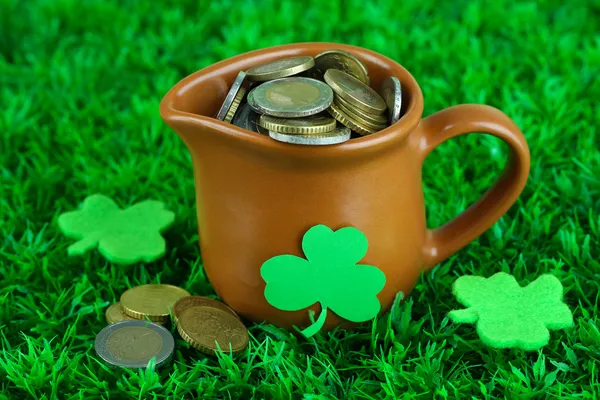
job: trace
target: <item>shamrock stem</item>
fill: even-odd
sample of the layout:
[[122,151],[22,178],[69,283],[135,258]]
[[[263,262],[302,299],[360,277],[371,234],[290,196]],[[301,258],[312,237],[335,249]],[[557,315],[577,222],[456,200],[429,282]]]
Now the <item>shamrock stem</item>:
[[454,310],[450,311],[448,315],[450,319],[454,322],[459,323],[475,323],[479,319],[479,315],[475,310],[471,308],[466,308],[468,309],[464,309]]
[[317,333],[323,326],[325,322],[327,315],[327,307],[323,306],[320,314],[316,322],[312,322],[314,323],[300,332],[306,337],[309,338]]
[[68,256],[76,255],[80,255],[84,253],[88,250],[96,246],[99,240],[98,235],[94,234],[82,239],[68,247]]

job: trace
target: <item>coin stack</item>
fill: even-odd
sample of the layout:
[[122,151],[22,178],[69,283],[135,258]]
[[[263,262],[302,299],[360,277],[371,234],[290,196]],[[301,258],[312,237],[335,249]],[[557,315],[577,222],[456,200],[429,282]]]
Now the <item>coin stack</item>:
[[395,77],[388,77],[382,83],[378,92],[369,86],[370,78],[366,67],[354,54],[336,49],[323,52],[314,57],[300,56],[280,59],[239,72],[217,114],[217,118],[245,129],[265,135],[282,142],[307,145],[325,145],[341,143],[356,137],[366,136],[377,132],[398,121],[402,115],[402,93],[400,80]]
[[355,78],[339,70],[333,69],[329,69],[324,73],[324,78],[328,85],[333,88],[335,95],[334,101],[328,110],[333,117],[341,123],[349,127],[354,131],[362,135],[369,135],[387,127],[387,119],[383,114],[387,111],[387,106],[383,99],[371,88]]
[[154,356],[157,367],[169,361],[174,351],[174,338],[170,331],[163,326],[172,318],[182,339],[195,348],[207,354],[220,350],[227,352],[238,353],[246,348],[249,338],[247,329],[234,311],[219,301],[200,296],[193,296],[183,289],[175,286],[162,284],[149,284],[131,288],[121,295],[120,301],[108,307],[105,314],[108,325],[96,336],[95,347],[98,354],[108,365],[133,368],[144,368]]

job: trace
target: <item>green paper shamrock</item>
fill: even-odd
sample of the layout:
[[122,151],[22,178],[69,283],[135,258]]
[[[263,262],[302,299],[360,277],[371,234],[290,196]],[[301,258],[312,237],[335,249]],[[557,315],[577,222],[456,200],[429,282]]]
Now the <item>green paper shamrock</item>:
[[497,348],[521,348],[525,350],[536,350],[546,345],[550,338],[549,329],[563,329],[573,325],[573,317],[567,305],[562,302],[563,288],[559,280],[551,275],[543,275],[525,287],[520,287],[512,275],[500,272],[487,279],[475,276],[464,276],[457,279],[453,286],[453,291],[459,302],[469,308],[460,310],[453,310],[448,315],[454,322],[465,323],[477,323],[476,329],[482,341],[489,346]]
[[67,248],[69,255],[80,255],[97,246],[101,254],[110,261],[119,264],[131,264],[139,261],[150,262],[162,257],[165,252],[165,242],[160,232],[170,226],[174,220],[174,213],[165,209],[163,203],[152,200],[147,200],[136,204],[124,210],[119,209],[117,205],[108,197],[96,194],[90,196],[85,199],[80,210],[64,213],[58,217],[58,226],[67,237],[80,240]]
[[316,334],[322,327],[326,319],[328,308],[343,318],[353,322],[363,322],[375,317],[381,309],[377,294],[384,288],[386,279],[384,273],[374,266],[356,264],[366,255],[368,244],[367,240],[363,233],[352,227],[347,227],[334,231],[324,225],[316,225],[309,229],[303,237],[302,248],[307,259],[291,255],[279,255],[268,260],[261,266],[261,276],[267,283],[264,293],[266,300],[276,308],[286,311],[298,311],[320,302],[322,309],[317,321],[301,332],[307,337]]

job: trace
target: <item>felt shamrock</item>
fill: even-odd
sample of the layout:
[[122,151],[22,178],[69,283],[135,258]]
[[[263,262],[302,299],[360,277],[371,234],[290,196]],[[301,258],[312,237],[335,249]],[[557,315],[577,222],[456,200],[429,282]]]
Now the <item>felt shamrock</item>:
[[546,345],[549,340],[549,329],[563,329],[573,325],[572,315],[567,305],[562,302],[563,288],[559,280],[551,275],[543,275],[525,287],[520,287],[512,275],[500,272],[487,279],[475,276],[464,276],[457,279],[453,286],[453,291],[459,302],[468,307],[467,309],[450,311],[449,316],[454,322],[477,324],[477,331],[482,341],[489,346],[497,348],[521,348],[525,350],[536,350]]
[[140,261],[151,262],[163,256],[165,252],[165,242],[160,232],[170,226],[174,220],[174,213],[166,210],[163,203],[151,200],[142,201],[122,211],[109,197],[97,194],[87,197],[84,201],[80,210],[65,213],[59,216],[58,221],[59,228],[68,237],[80,240],[68,248],[68,255],[79,255],[97,246],[101,254],[110,261],[119,264],[130,264]]
[[316,225],[309,229],[303,237],[302,248],[307,259],[291,255],[279,255],[268,260],[261,266],[261,275],[267,283],[264,293],[266,300],[276,308],[286,311],[295,311],[304,309],[319,301],[322,309],[317,321],[301,332],[308,338],[318,332],[326,320],[328,308],[343,318],[353,322],[363,322],[375,317],[380,310],[380,304],[376,295],[384,288],[386,279],[383,272],[374,266],[356,264],[367,253],[368,243],[366,237],[357,228],[347,227],[334,231],[323,225]]

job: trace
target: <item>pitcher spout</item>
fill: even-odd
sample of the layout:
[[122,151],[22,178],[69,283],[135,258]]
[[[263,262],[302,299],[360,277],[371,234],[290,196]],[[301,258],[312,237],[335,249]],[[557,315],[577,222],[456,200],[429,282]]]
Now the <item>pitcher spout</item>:
[[196,143],[202,141],[202,139],[210,129],[207,123],[208,118],[198,115],[173,110],[168,112],[164,112],[161,106],[161,116],[165,123],[178,135],[188,148],[192,147]]
[[223,77],[218,77],[213,74],[204,74],[200,71],[194,75],[182,80],[165,95],[160,104],[160,114],[162,118],[181,138],[188,146],[200,140],[215,129],[210,120],[217,122],[213,118],[218,103],[223,97],[227,90],[227,83]]

